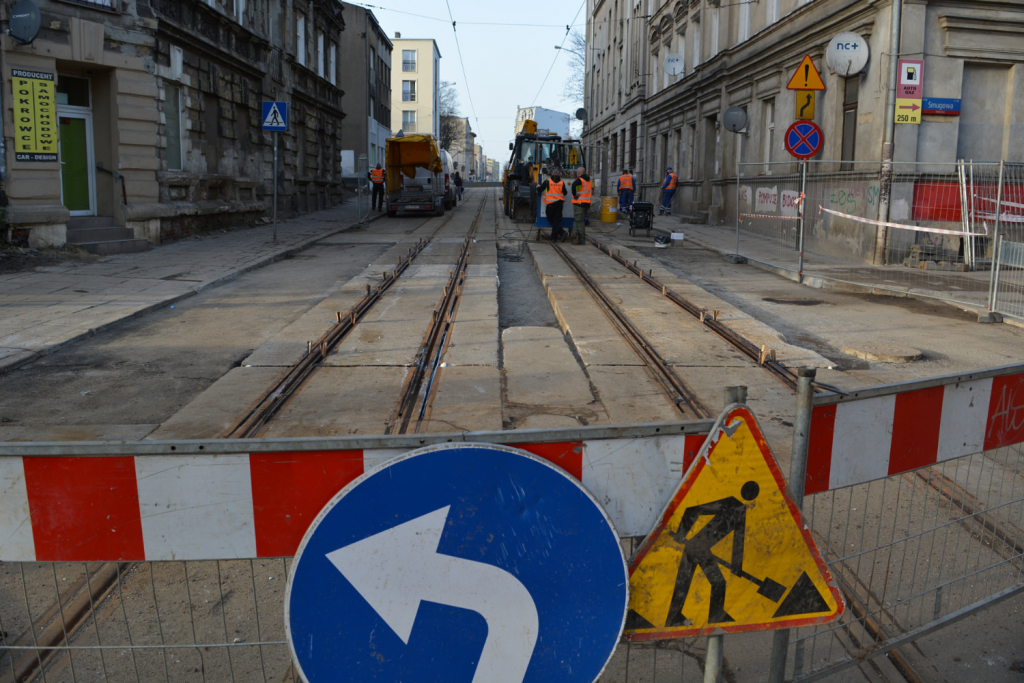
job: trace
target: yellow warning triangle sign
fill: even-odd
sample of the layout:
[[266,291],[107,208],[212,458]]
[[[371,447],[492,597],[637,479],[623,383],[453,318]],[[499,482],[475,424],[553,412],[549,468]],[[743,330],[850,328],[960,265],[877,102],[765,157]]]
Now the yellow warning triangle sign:
[[746,407],[733,405],[723,413],[656,525],[630,564],[630,603],[624,635],[632,640],[688,637],[716,632],[742,632],[813,625],[832,621],[841,615],[845,606],[810,534],[786,490],[785,482],[753,414]]
[[809,55],[805,55],[787,85],[787,89],[794,90],[806,90],[823,91],[826,89],[820,74]]

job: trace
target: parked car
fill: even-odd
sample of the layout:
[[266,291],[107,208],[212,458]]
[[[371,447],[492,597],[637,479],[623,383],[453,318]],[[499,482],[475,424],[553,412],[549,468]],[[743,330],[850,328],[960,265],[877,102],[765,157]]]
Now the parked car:
[[441,160],[444,171],[444,181],[445,197],[444,204],[445,208],[450,210],[456,206],[458,201],[456,189],[454,184],[455,164],[451,154],[445,150],[441,150],[440,155]]
[[432,135],[416,135],[389,138],[386,142],[385,154],[387,181],[387,215],[393,218],[399,211],[410,212],[431,212],[438,216],[443,215],[446,207],[446,177],[442,163],[439,149]]

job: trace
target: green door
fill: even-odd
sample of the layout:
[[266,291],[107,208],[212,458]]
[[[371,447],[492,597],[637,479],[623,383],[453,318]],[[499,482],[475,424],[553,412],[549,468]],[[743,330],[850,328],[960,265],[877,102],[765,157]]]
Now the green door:
[[88,154],[88,132],[86,119],[64,115],[59,118],[60,124],[59,139],[63,204],[72,212],[82,211],[87,212],[91,210],[90,201]]

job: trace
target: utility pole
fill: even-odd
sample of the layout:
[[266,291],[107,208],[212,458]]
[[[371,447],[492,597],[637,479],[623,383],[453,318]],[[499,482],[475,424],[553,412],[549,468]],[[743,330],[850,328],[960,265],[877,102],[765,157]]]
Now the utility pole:
[[[900,50],[901,36],[902,0],[891,0],[889,63],[889,79],[886,103],[879,199],[879,211],[878,220],[886,223],[889,219],[893,170],[896,93],[898,76],[898,62]],[[880,225],[876,235],[876,242],[873,261],[875,265],[884,265],[886,260],[888,228]]]

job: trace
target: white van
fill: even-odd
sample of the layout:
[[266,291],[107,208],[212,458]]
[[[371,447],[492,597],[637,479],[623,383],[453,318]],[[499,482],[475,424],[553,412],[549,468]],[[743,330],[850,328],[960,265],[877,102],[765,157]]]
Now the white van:
[[446,209],[451,209],[455,207],[457,203],[457,197],[456,188],[454,184],[455,164],[450,153],[445,150],[440,150],[440,158],[442,163],[443,169],[444,188],[445,192],[444,197],[444,205]]

